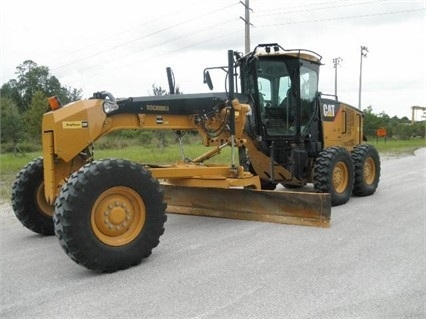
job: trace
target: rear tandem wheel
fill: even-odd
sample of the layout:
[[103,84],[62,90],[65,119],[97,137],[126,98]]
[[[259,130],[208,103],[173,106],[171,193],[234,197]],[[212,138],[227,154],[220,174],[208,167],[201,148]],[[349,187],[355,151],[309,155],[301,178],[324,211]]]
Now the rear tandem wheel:
[[139,264],[143,258],[148,257],[151,253],[152,249],[158,245],[160,236],[164,233],[165,214],[166,204],[163,198],[163,191],[158,182],[152,177],[150,172],[137,163],[122,159],[105,159],[87,164],[78,171],[72,174],[67,184],[63,186],[56,202],[56,209],[54,217],[55,232],[60,241],[62,247],[71,259],[89,269],[104,272],[112,272]]
[[355,172],[355,180],[353,192],[353,195],[358,196],[368,196],[373,194],[377,189],[380,177],[380,159],[379,155],[377,151],[372,145],[366,144],[362,144],[357,146],[356,146],[352,152],[352,159],[354,164]]

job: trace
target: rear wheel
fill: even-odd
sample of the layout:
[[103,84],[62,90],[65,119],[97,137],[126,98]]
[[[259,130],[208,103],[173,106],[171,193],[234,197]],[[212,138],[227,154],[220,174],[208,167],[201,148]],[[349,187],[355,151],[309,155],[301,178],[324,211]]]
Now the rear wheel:
[[68,183],[63,186],[56,203],[56,210],[54,218],[56,234],[63,248],[70,258],[89,269],[104,272],[111,272],[139,264],[143,258],[148,257],[151,253],[152,249],[158,245],[160,236],[164,233],[165,214],[166,204],[163,198],[163,192],[157,180],[151,177],[151,173],[138,164],[126,160],[114,159],[104,159],[86,165],[71,176]]
[[348,151],[341,147],[331,147],[321,151],[315,162],[313,170],[313,183],[315,188],[321,192],[326,192],[330,193],[332,206],[340,205],[345,203],[349,200],[352,193],[354,182],[354,168],[351,157]]
[[352,155],[352,159],[354,164],[355,174],[355,180],[354,184],[353,195],[358,196],[365,196],[372,195],[377,189],[380,177],[380,160],[379,155],[376,149],[371,145],[365,144],[361,144],[354,148]]
[[11,203],[15,214],[18,219],[25,227],[34,232],[44,235],[53,235],[54,233],[53,221],[52,217],[54,212],[54,206],[47,203],[44,193],[43,159],[40,157],[27,164],[17,175],[14,183],[12,187]]

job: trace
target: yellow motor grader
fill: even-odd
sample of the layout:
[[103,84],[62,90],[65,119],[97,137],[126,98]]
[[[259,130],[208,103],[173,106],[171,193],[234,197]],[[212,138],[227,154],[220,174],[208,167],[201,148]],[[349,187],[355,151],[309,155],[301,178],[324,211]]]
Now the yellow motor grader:
[[[321,55],[309,50],[287,50],[277,44],[259,44],[251,53],[244,55],[228,50],[228,66],[214,67],[204,69],[204,82],[213,90],[210,70],[224,70],[227,77],[227,92],[198,94],[172,94],[164,96],[133,97],[117,99],[109,92],[95,92],[91,98],[74,102],[64,106],[54,97],[49,99],[50,111],[44,114],[42,126],[43,156],[27,164],[18,174],[12,188],[12,206],[17,217],[25,227],[37,233],[48,235],[55,234],[69,257],[79,264],[96,271],[111,272],[138,264],[158,245],[166,220],[166,212],[325,227],[329,226],[331,206],[343,204],[353,196],[366,196],[375,193],[380,177],[380,158],[374,147],[363,143],[363,114],[358,109],[337,101],[337,97],[326,97],[318,92],[318,78]],[[140,163],[118,158],[95,159],[93,145],[96,140],[114,131],[126,129],[173,130],[180,136],[186,131],[198,131],[208,151],[191,160],[183,156],[181,161],[165,165]],[[229,162],[222,165],[210,164],[208,160],[222,151],[225,147],[230,148]],[[168,68],[168,77],[171,94],[175,90],[171,72]],[[278,183],[284,187],[275,189]]]

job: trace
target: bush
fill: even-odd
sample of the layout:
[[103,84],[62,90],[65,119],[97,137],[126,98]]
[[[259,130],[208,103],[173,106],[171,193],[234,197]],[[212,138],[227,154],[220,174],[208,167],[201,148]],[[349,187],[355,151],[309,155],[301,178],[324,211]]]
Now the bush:
[[1,154],[12,153],[19,153],[23,154],[28,153],[41,151],[41,145],[39,144],[27,141],[21,142],[16,144],[11,141],[10,142],[2,143],[1,146]]

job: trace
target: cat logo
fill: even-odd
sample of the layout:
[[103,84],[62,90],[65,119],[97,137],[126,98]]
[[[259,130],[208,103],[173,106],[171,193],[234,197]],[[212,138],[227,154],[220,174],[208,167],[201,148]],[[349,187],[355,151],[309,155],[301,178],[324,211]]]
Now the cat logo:
[[335,105],[333,104],[324,104],[323,107],[323,113],[324,117],[334,117],[335,115]]

